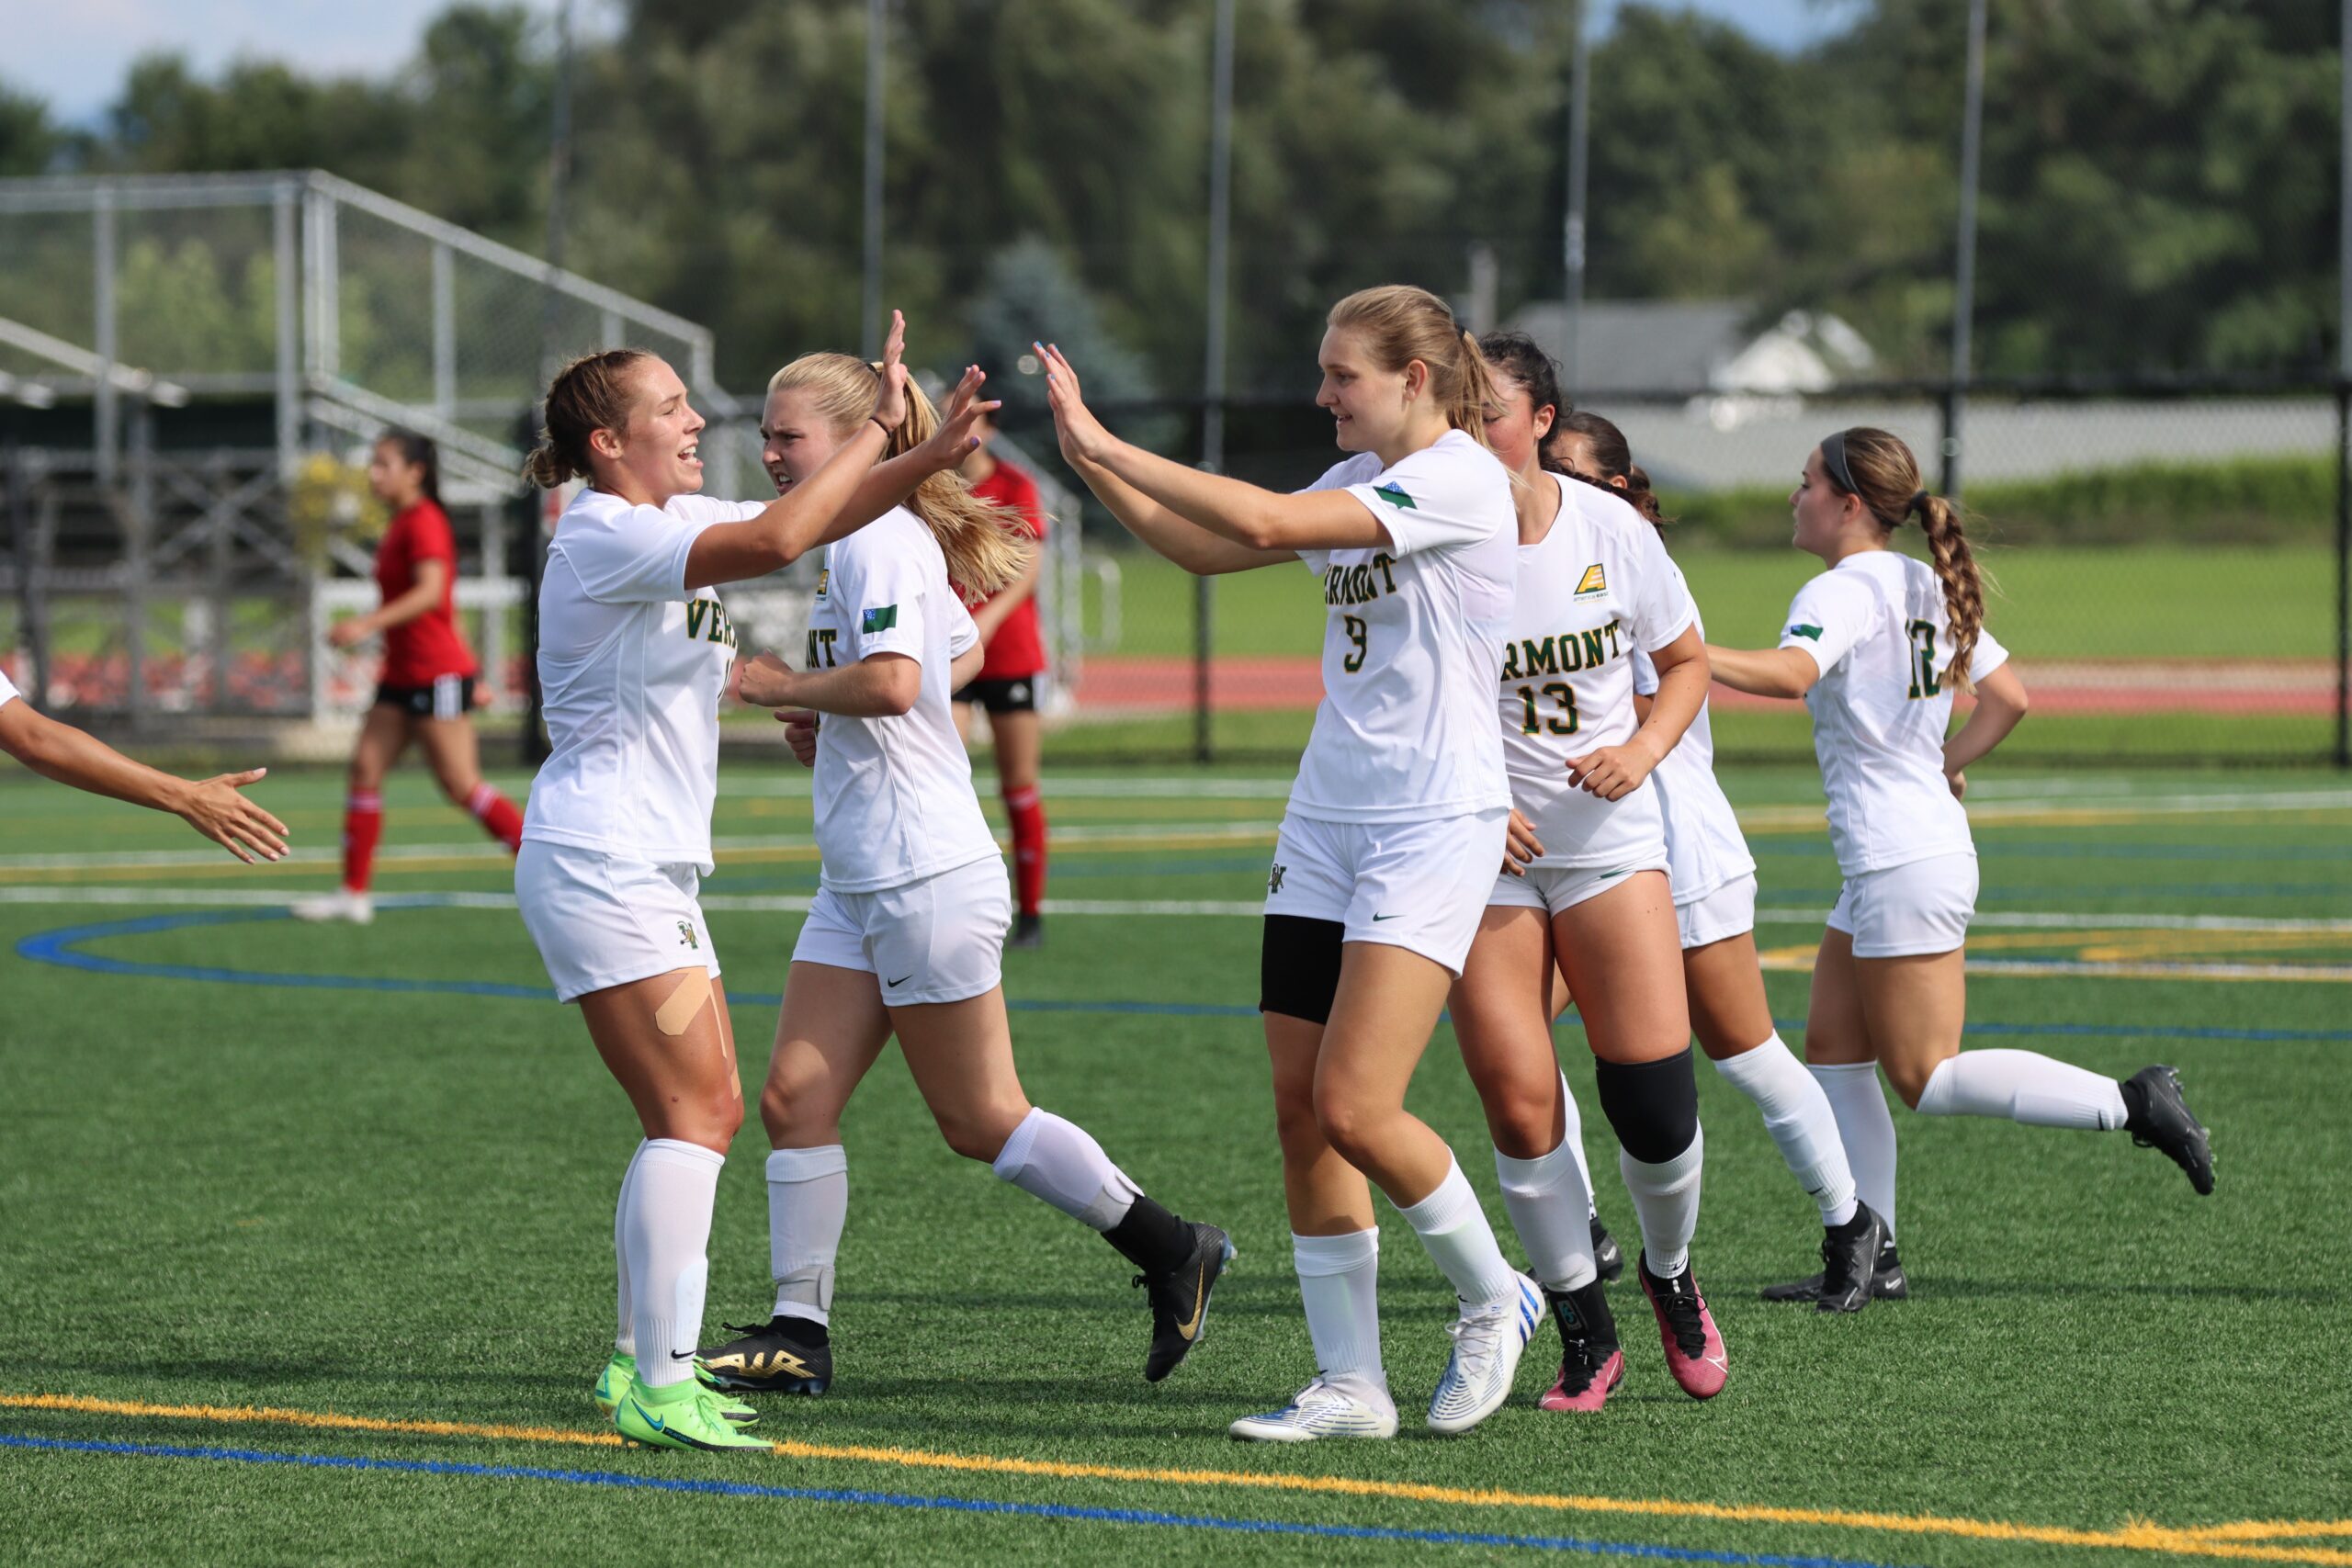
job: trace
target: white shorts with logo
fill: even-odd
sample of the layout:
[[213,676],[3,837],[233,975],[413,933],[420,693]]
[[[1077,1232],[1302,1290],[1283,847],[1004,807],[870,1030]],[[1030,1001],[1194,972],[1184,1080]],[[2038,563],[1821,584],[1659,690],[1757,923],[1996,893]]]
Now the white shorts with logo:
[[1524,875],[1498,874],[1487,901],[1489,907],[1535,908],[1553,917],[1589,899],[1623,886],[1637,872],[1668,870],[1666,855],[1661,848],[1654,856],[1638,857],[1627,864],[1601,867],[1558,867],[1537,864],[1526,868]]
[[1973,852],[1958,852],[1847,877],[1826,923],[1830,929],[1850,934],[1856,958],[1875,958],[1942,953],[1962,947],[1979,888],[1979,865]]
[[1011,886],[1003,861],[992,856],[899,886],[852,894],[820,886],[794,947],[792,960],[874,974],[886,1006],[956,1002],[985,994],[1001,983],[1002,948],[1012,918]]
[[1390,823],[1336,822],[1285,814],[1274,852],[1264,913],[1340,922],[1343,942],[1380,942],[1419,953],[1459,976],[1476,931],[1504,852],[1507,807],[1467,815]]
[[1758,883],[1752,871],[1729,880],[1687,902],[1677,902],[1676,910],[1681,949],[1688,951],[1753,931]]
[[584,994],[700,964],[715,981],[721,973],[716,949],[697,900],[700,871],[694,864],[659,864],[537,840],[525,840],[515,861],[515,888],[521,914],[561,1002],[571,1003]]

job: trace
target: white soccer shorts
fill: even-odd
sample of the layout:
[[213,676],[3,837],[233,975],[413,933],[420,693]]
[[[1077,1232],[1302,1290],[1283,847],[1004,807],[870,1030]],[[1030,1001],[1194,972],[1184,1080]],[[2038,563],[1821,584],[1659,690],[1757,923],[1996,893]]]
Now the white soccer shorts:
[[1496,808],[1469,815],[1394,823],[1335,822],[1287,814],[1280,828],[1263,913],[1340,922],[1343,941],[1404,946],[1460,975],[1501,862],[1508,809]]
[[1002,946],[1012,920],[1011,887],[1004,862],[993,855],[901,886],[860,893],[842,893],[821,886],[794,947],[792,961],[874,974],[886,1007],[957,1002],[985,994],[1001,983]]
[[1681,949],[1689,951],[1753,931],[1758,883],[1753,872],[1738,875],[1686,902],[1677,901],[1676,911]]
[[560,1001],[570,1003],[582,995],[701,964],[714,981],[721,975],[718,956],[697,900],[700,873],[691,864],[655,864],[575,847],[526,839],[516,859],[515,889],[524,922],[537,945]]
[[1653,855],[1638,853],[1625,863],[1608,867],[1559,867],[1538,865],[1526,868],[1524,876],[1502,873],[1497,876],[1487,901],[1489,906],[1536,908],[1551,917],[1627,883],[1628,878],[1641,871],[1668,871],[1666,853],[1661,845]]
[[1958,852],[1847,877],[1827,921],[1829,929],[1850,934],[1858,959],[1944,953],[1962,947],[1979,888],[1979,865],[1973,852]]

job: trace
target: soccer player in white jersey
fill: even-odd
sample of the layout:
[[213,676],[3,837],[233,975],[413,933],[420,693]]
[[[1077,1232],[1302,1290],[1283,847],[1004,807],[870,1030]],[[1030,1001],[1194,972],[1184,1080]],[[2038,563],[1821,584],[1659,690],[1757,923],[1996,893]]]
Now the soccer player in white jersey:
[[[1664,815],[1688,1006],[1694,1032],[1721,1076],[1755,1103],[1792,1175],[1815,1201],[1824,1224],[1824,1271],[1805,1283],[1822,1311],[1854,1312],[1876,1296],[1900,1298],[1908,1292],[1884,1224],[1860,1201],[1827,1095],[1776,1033],[1753,935],[1757,892],[1756,863],[1714,772],[1710,717],[1704,705],[1689,729],[1650,778]],[[1609,485],[1662,532],[1666,521],[1645,474],[1633,461],[1622,431],[1601,416],[1578,409],[1556,421],[1547,449],[1555,461],[1581,477]],[[1646,654],[1634,659],[1637,705],[1647,705],[1659,682]]]
[[[841,1120],[852,1096],[893,1034],[946,1143],[959,1154],[1094,1230],[1140,1270],[1155,1321],[1144,1377],[1164,1379],[1197,1341],[1213,1286],[1233,1251],[1223,1229],[1182,1220],[1151,1200],[1082,1128],[1028,1101],[1016,1069],[1000,969],[1012,909],[1006,868],[982,814],[949,697],[980,664],[979,634],[956,588],[994,592],[1022,575],[1031,548],[1016,517],[975,496],[960,476],[929,478],[902,506],[830,548],[811,608],[803,669],[764,653],[744,669],[742,698],[818,725],[813,794],[821,886],[794,949],[761,1111],[773,1150],[767,1160],[774,1316],[705,1352],[710,1372],[725,1388],[821,1394],[833,1380],[830,1320],[849,1188]],[[780,494],[792,496],[856,435],[877,394],[876,369],[847,355],[809,354],[773,378],[763,414],[763,458]],[[902,451],[927,438],[934,418],[920,389],[910,390],[910,413],[889,445]]]
[[1344,459],[1305,491],[1285,496],[1157,457],[1112,436],[1085,407],[1076,373],[1057,349],[1041,348],[1063,455],[1123,524],[1162,555],[1201,575],[1304,562],[1320,583],[1326,615],[1321,701],[1272,857],[1261,954],[1261,995],[1294,1249],[1318,1374],[1282,1410],[1233,1423],[1235,1437],[1268,1440],[1394,1436],[1397,1420],[1381,1356],[1376,1295],[1377,1233],[1366,1177],[1395,1202],[1453,1286],[1461,1303],[1451,1358],[1429,1407],[1433,1430],[1464,1432],[1500,1406],[1543,1305],[1539,1288],[1506,1263],[1477,1199],[1443,1140],[1404,1108],[1405,1092],[1469,948],[1503,852],[1510,799],[1492,703],[1501,640],[1510,620],[1515,547],[1510,476],[1483,443],[1490,385],[1476,343],[1432,294],[1389,286],[1353,294],[1333,307],[1321,346],[1318,404],[1332,412]]
[[[1591,1246],[1589,1183],[1579,1160],[1580,1126],[1552,1045],[1550,996],[1555,965],[1573,990],[1645,1240],[1636,1272],[1657,1319],[1669,1371],[1687,1393],[1703,1400],[1722,1390],[1728,1360],[1689,1259],[1701,1192],[1703,1156],[1659,801],[1644,784],[1704,702],[1708,664],[1690,609],[1655,531],[1614,493],[1544,469],[1539,446],[1561,401],[1555,366],[1532,338],[1505,332],[1480,340],[1496,381],[1487,437],[1516,479],[1516,592],[1495,692],[1513,803],[1509,847],[1450,1006],[1464,1060],[1485,1107],[1506,1206],[1562,1337],[1561,1374],[1540,1402],[1546,1410],[1599,1410],[1623,1376],[1623,1359]],[[1662,694],[1645,720],[1634,714],[1632,656],[1648,651],[1661,671]]]
[[266,775],[262,768],[196,781],[166,774],[126,756],[84,731],[39,713],[0,670],[0,749],[36,773],[72,787],[178,816],[198,833],[248,863],[280,861],[286,853],[287,826],[239,792]]
[[[2008,1049],[1962,1050],[1965,998],[1962,946],[1978,889],[1978,865],[1962,798],[1965,768],[1989,752],[2026,713],[2027,693],[1984,624],[1982,586],[1955,508],[1924,490],[1913,453],[1892,433],[1860,426],[1828,435],[1809,456],[1792,500],[1795,544],[1827,567],[1796,593],[1777,649],[1747,651],[1710,647],[1715,679],[1743,693],[1804,699],[1811,714],[1832,842],[1843,879],[1814,969],[1805,1041],[1807,1063],[1829,1097],[1862,1201],[1895,1231],[1895,1133],[1876,1077],[1881,1069],[1906,1105],[1925,1115],[1981,1115],[2041,1126],[2126,1132],[2180,1163],[2198,1193],[2212,1190],[2212,1163],[2207,1133],[2189,1111],[2172,1067],[2151,1066],[2122,1083],[2035,1053]],[[1931,558],[1926,562],[1890,548],[1894,528],[1917,517]],[[1955,691],[1975,694],[1975,711],[1947,738]]]
[[703,1384],[695,1366],[707,1274],[705,1252],[718,1171],[743,1110],[718,961],[695,897],[711,866],[710,818],[717,780],[718,711],[735,658],[735,637],[713,585],[763,576],[890,510],[928,476],[954,469],[967,454],[979,377],[968,372],[934,438],[902,457],[878,462],[907,410],[902,322],[894,318],[877,396],[833,462],[773,503],[729,503],[700,498],[699,416],[675,372],[657,356],[628,349],[587,355],[559,371],[546,395],[546,430],[526,471],[542,489],[588,479],[557,523],[541,589],[538,667],[552,750],[533,784],[516,869],[517,903],[561,1001],[577,1003],[598,1052],[632,1102],[645,1134],[623,1179],[615,1218],[619,1288],[616,1347],[594,1393],[627,1439],[668,1448],[763,1447],[736,1428],[753,1413]]

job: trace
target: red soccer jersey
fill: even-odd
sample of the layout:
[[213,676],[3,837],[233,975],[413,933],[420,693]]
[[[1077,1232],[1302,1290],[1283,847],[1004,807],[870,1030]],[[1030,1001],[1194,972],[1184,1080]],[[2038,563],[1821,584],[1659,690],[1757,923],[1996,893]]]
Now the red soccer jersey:
[[458,628],[454,611],[457,555],[453,533],[444,510],[431,499],[422,499],[394,516],[378,550],[375,573],[384,603],[389,603],[414,587],[420,563],[437,558],[447,566],[447,581],[439,604],[416,618],[385,632],[385,653],[381,682],[392,686],[424,686],[443,676],[475,676],[479,668]]
[[[1023,679],[1035,676],[1046,668],[1035,597],[1034,593],[1013,610],[986,645],[984,664],[977,679],[998,680]],[[1046,526],[1037,486],[1030,475],[1001,458],[989,479],[971,487],[976,494],[988,502],[1015,512],[1033,538],[1043,541]]]

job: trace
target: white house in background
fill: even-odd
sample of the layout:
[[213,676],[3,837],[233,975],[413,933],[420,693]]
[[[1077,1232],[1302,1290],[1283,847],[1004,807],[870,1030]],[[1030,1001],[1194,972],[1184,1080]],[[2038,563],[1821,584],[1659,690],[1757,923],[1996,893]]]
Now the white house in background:
[[1586,301],[1580,313],[1575,363],[1564,354],[1566,306],[1556,301],[1530,304],[1506,324],[1529,334],[1562,362],[1564,382],[1574,397],[1612,391],[1702,391],[1778,396],[1821,393],[1874,368],[1875,357],[1869,344],[1847,323],[1832,313],[1791,310],[1759,332],[1749,327],[1756,307],[1738,300]]

